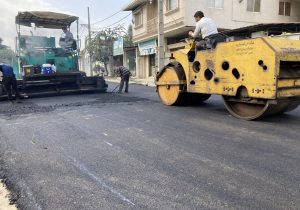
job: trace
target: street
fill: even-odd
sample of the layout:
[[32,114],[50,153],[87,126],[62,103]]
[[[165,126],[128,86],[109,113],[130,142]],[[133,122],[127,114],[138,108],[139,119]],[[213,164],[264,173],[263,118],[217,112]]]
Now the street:
[[[161,103],[154,88],[131,84],[129,94],[116,94],[112,93],[102,94],[76,95],[26,99],[19,104],[6,101],[0,103],[0,178],[4,179],[14,201],[19,209],[31,210],[45,209],[49,210],[58,209],[70,210],[79,209],[91,210],[98,209],[300,209],[300,108],[283,115],[265,118],[259,121],[245,121],[234,118],[227,112],[220,96],[213,96],[203,105],[191,107],[168,107]],[[112,91],[117,84],[110,82],[108,92]]]

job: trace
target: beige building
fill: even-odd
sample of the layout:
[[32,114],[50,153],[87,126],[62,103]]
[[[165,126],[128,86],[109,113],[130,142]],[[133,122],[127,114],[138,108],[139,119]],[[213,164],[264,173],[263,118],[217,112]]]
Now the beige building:
[[[194,13],[199,10],[203,11],[206,16],[214,19],[217,24],[219,29],[233,29],[263,23],[277,23],[300,22],[300,0],[164,0],[164,16],[166,45],[173,44],[186,37],[189,30],[193,29],[195,24]],[[133,41],[138,44],[136,64],[137,74],[137,78],[146,79],[154,76],[156,69],[156,61],[155,57],[157,41],[157,15],[158,11],[157,0],[132,0],[122,9],[125,11],[133,11]]]

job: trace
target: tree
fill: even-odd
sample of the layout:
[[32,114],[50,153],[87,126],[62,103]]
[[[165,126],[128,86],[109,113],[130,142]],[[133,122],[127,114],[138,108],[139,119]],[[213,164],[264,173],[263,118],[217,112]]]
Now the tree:
[[5,63],[12,64],[13,59],[15,58],[15,54],[13,50],[12,50],[7,46],[2,44],[3,40],[4,39],[0,38],[0,63]]
[[6,49],[7,47],[7,46],[2,44],[3,40],[0,36],[0,51],[2,49]]
[[100,62],[104,64],[105,70],[107,74],[108,72],[107,68],[109,61],[109,57],[113,55],[113,44],[121,35],[122,37],[127,34],[126,31],[122,25],[118,25],[118,26],[111,28],[106,28],[100,31],[95,33],[93,38],[92,38],[90,43],[88,44],[87,49],[92,58],[93,63],[94,62]]
[[133,34],[132,27],[131,23],[128,27],[127,33],[124,37],[124,45],[128,47],[129,46],[133,46]]

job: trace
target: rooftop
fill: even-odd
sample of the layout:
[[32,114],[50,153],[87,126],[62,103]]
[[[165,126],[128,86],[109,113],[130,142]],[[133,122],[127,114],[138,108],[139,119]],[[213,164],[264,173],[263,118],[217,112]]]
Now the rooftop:
[[139,7],[141,5],[147,2],[147,0],[131,0],[133,1],[129,1],[131,2],[129,3],[122,8],[123,11],[132,11]]

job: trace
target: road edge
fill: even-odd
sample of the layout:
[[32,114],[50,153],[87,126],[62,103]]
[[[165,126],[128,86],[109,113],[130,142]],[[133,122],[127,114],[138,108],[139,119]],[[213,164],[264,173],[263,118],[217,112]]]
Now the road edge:
[[0,209],[11,210],[17,210],[17,208],[15,204],[11,201],[11,194],[8,190],[4,182],[4,180],[0,179]]

